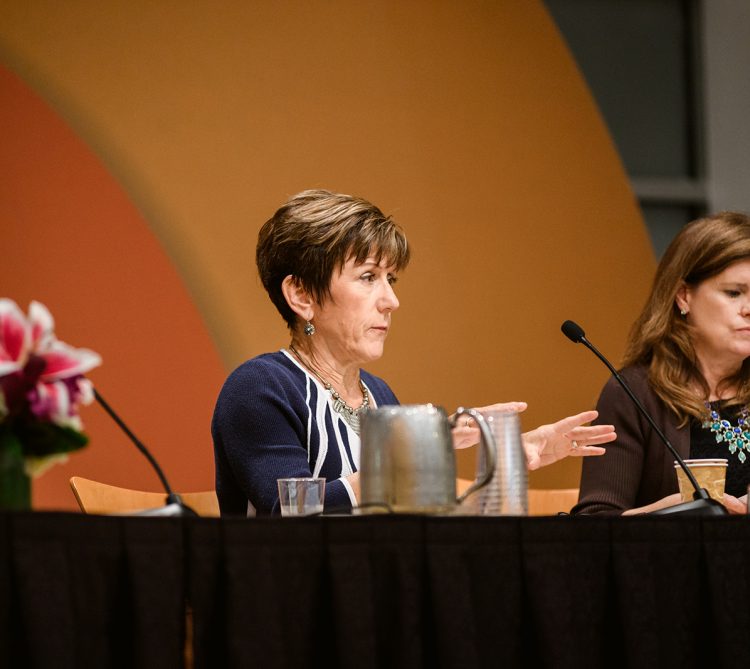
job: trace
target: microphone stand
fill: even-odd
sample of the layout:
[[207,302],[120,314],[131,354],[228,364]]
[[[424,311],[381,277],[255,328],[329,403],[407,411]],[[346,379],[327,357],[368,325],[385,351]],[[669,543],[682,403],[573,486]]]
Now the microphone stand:
[[707,491],[699,486],[698,482],[680,454],[676,450],[663,433],[624,380],[613,366],[585,336],[583,329],[572,321],[565,321],[561,328],[562,332],[575,343],[582,343],[604,363],[610,371],[615,379],[624,390],[673,456],[683,470],[694,489],[693,501],[681,503],[667,508],[651,512],[650,515],[694,515],[721,516],[729,514],[727,509],[718,501],[710,497]]
[[198,516],[195,511],[183,503],[181,497],[173,491],[157,461],[145,446],[134,434],[124,422],[104,399],[96,389],[94,389],[94,396],[96,400],[138,449],[147,459],[157,474],[167,494],[165,501],[165,506],[154,509],[150,509],[133,514],[139,516]]

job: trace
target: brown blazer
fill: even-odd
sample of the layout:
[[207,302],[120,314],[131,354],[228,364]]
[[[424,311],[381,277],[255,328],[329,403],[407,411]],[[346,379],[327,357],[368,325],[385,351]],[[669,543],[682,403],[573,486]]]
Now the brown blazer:
[[[585,458],[583,462],[579,501],[571,512],[575,514],[620,513],[625,510],[646,505],[678,491],[678,487],[674,464],[674,458],[655,432],[614,378],[610,378],[602,391],[597,406],[599,414],[596,423],[613,424],[617,433],[616,441],[606,445],[607,451],[603,456]],[[678,429],[676,415],[668,409],[652,390],[648,382],[646,366],[638,365],[622,370],[621,375],[679,454],[688,459],[690,448],[690,429],[688,424]]]

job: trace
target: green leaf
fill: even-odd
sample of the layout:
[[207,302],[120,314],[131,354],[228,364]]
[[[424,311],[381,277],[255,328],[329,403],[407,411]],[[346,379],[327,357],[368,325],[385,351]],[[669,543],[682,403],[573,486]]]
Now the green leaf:
[[22,445],[14,431],[6,425],[0,423],[0,453],[4,454],[7,458],[16,458],[23,459],[23,450]]
[[68,427],[63,427],[49,422],[37,421],[15,426],[15,435],[22,445],[24,455],[40,457],[54,454],[71,452],[83,448],[88,442],[88,438],[85,434]]

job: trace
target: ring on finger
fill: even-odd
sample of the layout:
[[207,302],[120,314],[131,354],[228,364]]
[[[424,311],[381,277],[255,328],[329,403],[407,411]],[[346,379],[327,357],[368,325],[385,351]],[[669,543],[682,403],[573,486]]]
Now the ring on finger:
[[572,440],[571,441],[571,448],[572,450],[576,450],[581,446],[578,442],[578,441],[574,439]]

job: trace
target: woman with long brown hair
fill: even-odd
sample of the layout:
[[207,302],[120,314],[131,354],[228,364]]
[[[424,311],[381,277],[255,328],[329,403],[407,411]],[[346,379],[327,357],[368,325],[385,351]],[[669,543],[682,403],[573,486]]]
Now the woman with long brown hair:
[[[658,266],[650,296],[631,331],[623,363],[622,375],[673,445],[684,458],[724,458],[728,460],[725,504],[731,512],[745,513],[750,470],[750,383],[750,217],[741,213],[725,212],[690,222],[673,240]],[[611,378],[602,391],[597,407],[601,421],[614,424],[618,438],[601,458],[584,460],[579,503],[573,513],[645,513],[680,503],[673,457],[616,382]]]

